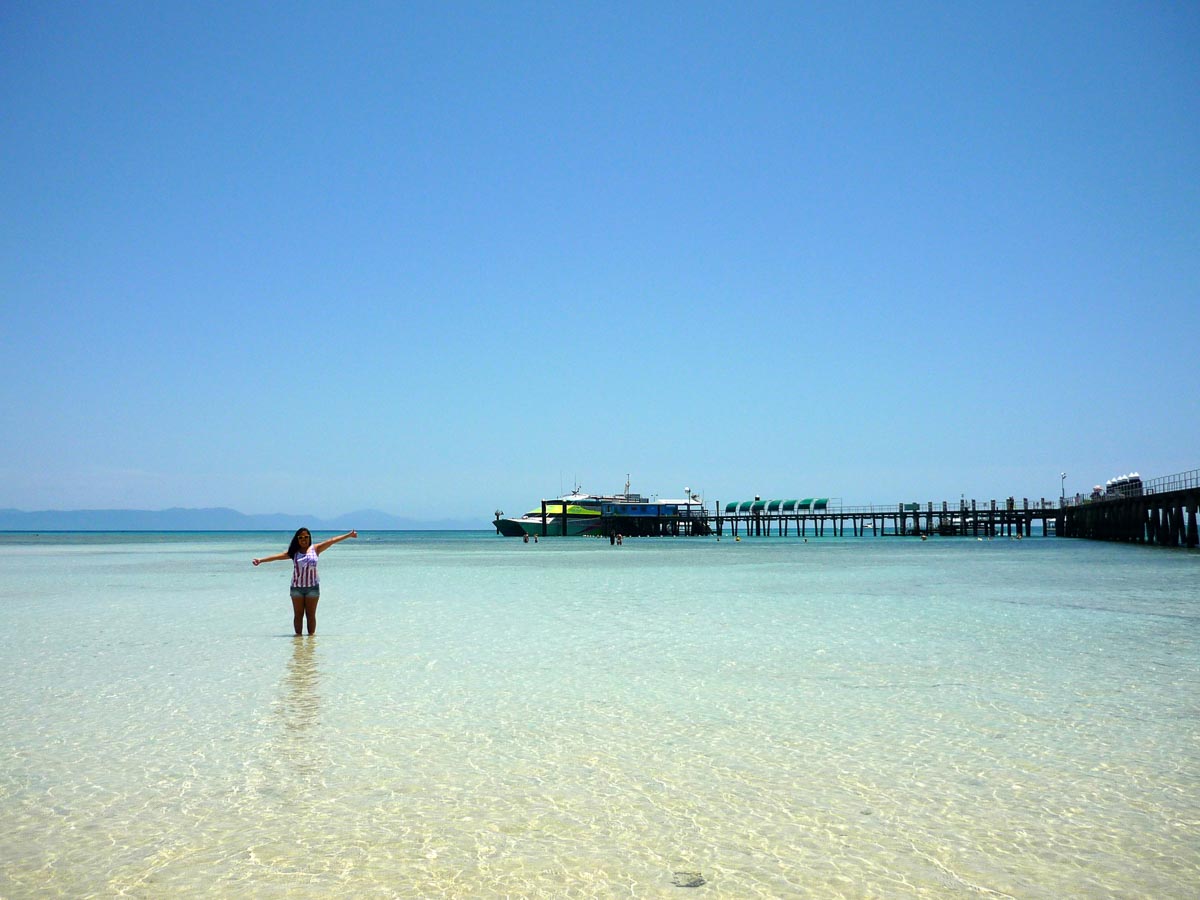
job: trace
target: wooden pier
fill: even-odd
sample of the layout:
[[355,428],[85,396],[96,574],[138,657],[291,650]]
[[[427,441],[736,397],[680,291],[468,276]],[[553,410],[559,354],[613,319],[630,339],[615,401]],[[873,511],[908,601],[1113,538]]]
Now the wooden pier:
[[[848,507],[824,497],[799,500],[751,500],[715,505],[711,511],[699,503],[643,506],[637,515],[607,507],[594,533],[604,536],[673,536],[790,537],[845,537],[849,526],[851,536],[967,536],[981,538],[1026,538],[1035,534],[1152,544],[1167,547],[1200,547],[1197,519],[1200,506],[1200,469],[1142,482],[1122,483],[1089,497],[1046,499],[966,500]],[[546,524],[547,509],[543,502],[543,534],[554,533]]]
[[1200,504],[1200,469],[1124,486],[1098,497],[1074,498],[1065,504],[1059,532],[1062,536],[1102,540],[1131,542],[1169,547],[1197,548],[1200,544],[1197,522],[1198,508]]
[[1058,504],[1042,499],[1031,505],[1028,498],[981,503],[962,499],[953,505],[949,502],[899,503],[893,506],[868,506],[848,507],[830,504],[828,500],[766,501],[756,500],[727,504],[723,515],[718,504],[714,529],[718,536],[724,535],[761,537],[794,535],[798,537],[845,537],[847,525],[854,536],[924,536],[1027,537],[1032,535],[1035,523],[1040,525],[1042,535],[1055,533],[1062,512]]

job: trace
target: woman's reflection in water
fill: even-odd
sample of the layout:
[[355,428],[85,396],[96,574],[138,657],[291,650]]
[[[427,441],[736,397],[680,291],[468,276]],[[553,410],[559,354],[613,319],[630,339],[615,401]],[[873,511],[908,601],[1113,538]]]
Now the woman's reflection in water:
[[282,683],[277,709],[283,728],[281,744],[288,763],[303,771],[310,772],[321,765],[319,745],[313,730],[320,724],[321,712],[320,683],[321,679],[316,636],[298,637],[293,640],[293,647]]
[[256,732],[261,729],[262,738],[245,762],[245,801],[255,813],[282,822],[295,822],[297,816],[323,794],[323,775],[329,766],[330,758],[322,732],[322,675],[316,638],[287,637],[291,647],[278,646],[271,662],[280,666],[278,680]]

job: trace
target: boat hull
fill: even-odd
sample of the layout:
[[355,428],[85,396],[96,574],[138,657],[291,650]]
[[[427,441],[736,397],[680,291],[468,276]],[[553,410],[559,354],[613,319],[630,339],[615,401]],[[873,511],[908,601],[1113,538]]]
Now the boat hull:
[[514,519],[498,519],[493,521],[498,533],[503,536],[510,537],[520,537],[526,533],[520,524]]
[[[527,516],[516,519],[500,519],[494,523],[499,533],[505,537],[543,536],[543,523],[540,516],[535,518]],[[568,516],[565,535],[570,536],[578,536],[588,534],[598,529],[599,525],[598,517],[582,517]],[[545,536],[559,536],[564,535],[561,516],[547,516],[545,524]]]

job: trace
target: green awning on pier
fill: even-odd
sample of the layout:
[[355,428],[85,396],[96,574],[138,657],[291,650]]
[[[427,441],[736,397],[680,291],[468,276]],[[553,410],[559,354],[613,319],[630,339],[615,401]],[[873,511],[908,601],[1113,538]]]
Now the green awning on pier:
[[784,500],[728,502],[725,507],[725,515],[735,515],[751,513],[758,514],[762,513],[771,514],[812,511],[822,511],[827,509],[830,498],[806,498],[802,500],[789,499]]

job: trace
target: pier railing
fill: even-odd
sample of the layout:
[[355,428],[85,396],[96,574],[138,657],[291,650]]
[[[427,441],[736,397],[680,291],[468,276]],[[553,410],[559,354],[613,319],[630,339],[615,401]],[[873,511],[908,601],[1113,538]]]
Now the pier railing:
[[1195,469],[1184,472],[1154,479],[1148,482],[1143,482],[1144,493],[1153,494],[1200,488],[1200,469]]
[[1070,507],[1125,498],[1131,496],[1146,496],[1200,488],[1200,468],[1143,481],[1140,482],[1140,493],[1136,493],[1136,486],[1129,484],[1119,485],[1116,489],[1105,493],[1098,497],[1079,495],[1066,498],[1063,505]]

